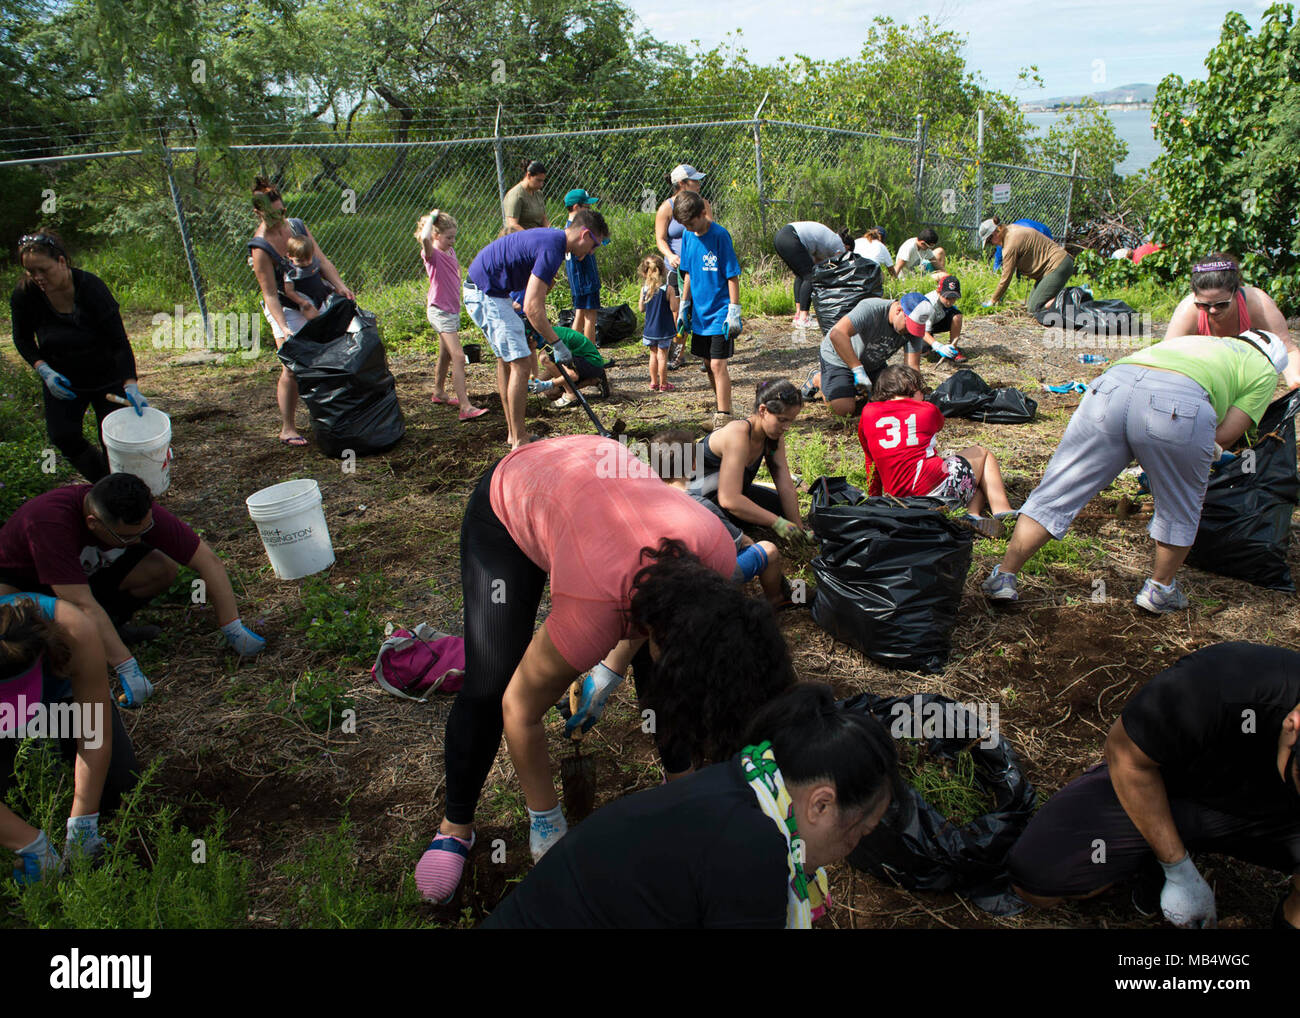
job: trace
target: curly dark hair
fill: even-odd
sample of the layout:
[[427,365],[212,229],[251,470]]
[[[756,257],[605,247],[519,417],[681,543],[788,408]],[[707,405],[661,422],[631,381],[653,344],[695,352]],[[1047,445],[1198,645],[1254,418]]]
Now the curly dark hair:
[[796,677],[788,648],[768,602],[746,597],[740,587],[703,564],[681,541],[664,538],[656,549],[644,548],[641,556],[650,562],[635,575],[629,613],[631,621],[649,634],[660,653],[644,702],[656,711],[662,733],[668,733],[674,744],[688,746],[695,760],[723,760],[743,748],[745,727],[759,707],[795,684]]

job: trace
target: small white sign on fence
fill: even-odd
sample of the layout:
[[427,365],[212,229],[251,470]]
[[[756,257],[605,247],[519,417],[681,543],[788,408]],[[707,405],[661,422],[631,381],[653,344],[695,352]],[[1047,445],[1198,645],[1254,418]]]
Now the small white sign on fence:
[[1005,204],[1010,201],[1011,193],[1011,185],[1008,183],[994,183],[992,189],[992,203],[997,204]]

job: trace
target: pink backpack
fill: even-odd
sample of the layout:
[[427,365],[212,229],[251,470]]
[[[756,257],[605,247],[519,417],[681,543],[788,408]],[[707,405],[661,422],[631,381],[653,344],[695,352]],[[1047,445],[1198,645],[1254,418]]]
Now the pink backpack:
[[421,622],[413,632],[398,628],[391,631],[381,646],[372,670],[372,676],[381,687],[394,696],[425,703],[425,698],[417,694],[439,691],[454,693],[462,687],[465,668],[464,638],[446,635]]

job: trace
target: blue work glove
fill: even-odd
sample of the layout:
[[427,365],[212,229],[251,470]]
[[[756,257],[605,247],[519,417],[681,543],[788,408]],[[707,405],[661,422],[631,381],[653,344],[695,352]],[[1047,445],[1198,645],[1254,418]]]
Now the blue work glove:
[[571,716],[565,723],[565,737],[579,739],[598,721],[613,690],[624,681],[624,677],[614,672],[602,663],[597,665],[581,679],[581,689],[580,696]]
[[65,400],[75,399],[76,395],[71,389],[69,380],[64,376],[56,371],[47,363],[43,363],[36,369],[51,393],[57,398]]
[[729,304],[726,318],[726,322],[729,338],[735,338],[741,333],[742,329],[741,308],[739,304]]
[[115,671],[122,687],[122,694],[118,702],[129,708],[139,707],[153,695],[154,689],[152,684],[144,675],[134,656],[115,666]]
[[563,341],[557,337],[556,341],[552,345],[552,358],[556,364],[567,363],[571,363],[573,358],[571,351]]
[[142,412],[143,408],[149,406],[148,402],[140,393],[138,387],[135,383],[129,383],[124,388],[125,396],[135,410],[138,416],[143,416]]
[[549,380],[529,379],[527,385],[528,392],[532,394],[542,394],[549,391],[553,388],[554,383]]
[[990,308],[994,306],[994,301],[988,301],[982,302],[981,307],[984,308]]
[[29,884],[36,883],[50,876],[57,874],[61,866],[61,860],[50,844],[43,830],[32,843],[17,851],[18,861],[13,871],[14,878],[18,884]]
[[933,346],[934,352],[943,358],[950,359],[955,359],[959,356],[959,352],[955,346],[951,344],[938,343]]
[[81,856],[94,859],[101,855],[109,846],[99,833],[98,829],[99,813],[88,815],[69,817],[67,823],[67,838],[65,846],[65,855],[68,861]]
[[244,626],[239,617],[220,628],[230,646],[241,656],[248,657],[254,656],[264,650],[266,645],[265,639],[252,632]]
[[677,330],[676,334],[679,338],[684,335],[690,330],[691,316],[691,305],[689,301],[683,300],[680,305],[676,326]]
[[1189,855],[1185,855],[1177,864],[1161,863],[1166,879],[1160,896],[1161,909],[1166,919],[1174,925],[1183,928],[1212,928],[1217,925],[1214,892],[1197,870]]

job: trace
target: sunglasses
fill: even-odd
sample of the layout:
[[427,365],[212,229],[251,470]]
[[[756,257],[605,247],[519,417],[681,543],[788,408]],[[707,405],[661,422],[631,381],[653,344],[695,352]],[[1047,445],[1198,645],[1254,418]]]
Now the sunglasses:
[[155,520],[151,520],[149,524],[142,530],[138,533],[129,537],[124,537],[118,534],[101,519],[97,517],[95,518],[99,523],[115,540],[124,545],[132,545],[140,542],[142,538],[152,530],[156,522]]
[[583,232],[591,237],[596,246],[604,246],[609,244],[609,238],[601,239],[597,238],[595,234],[589,229],[584,229]]
[[1232,297],[1230,299],[1208,303],[1206,302],[1194,301],[1194,306],[1199,310],[1209,313],[1216,313],[1230,306],[1233,302]]

